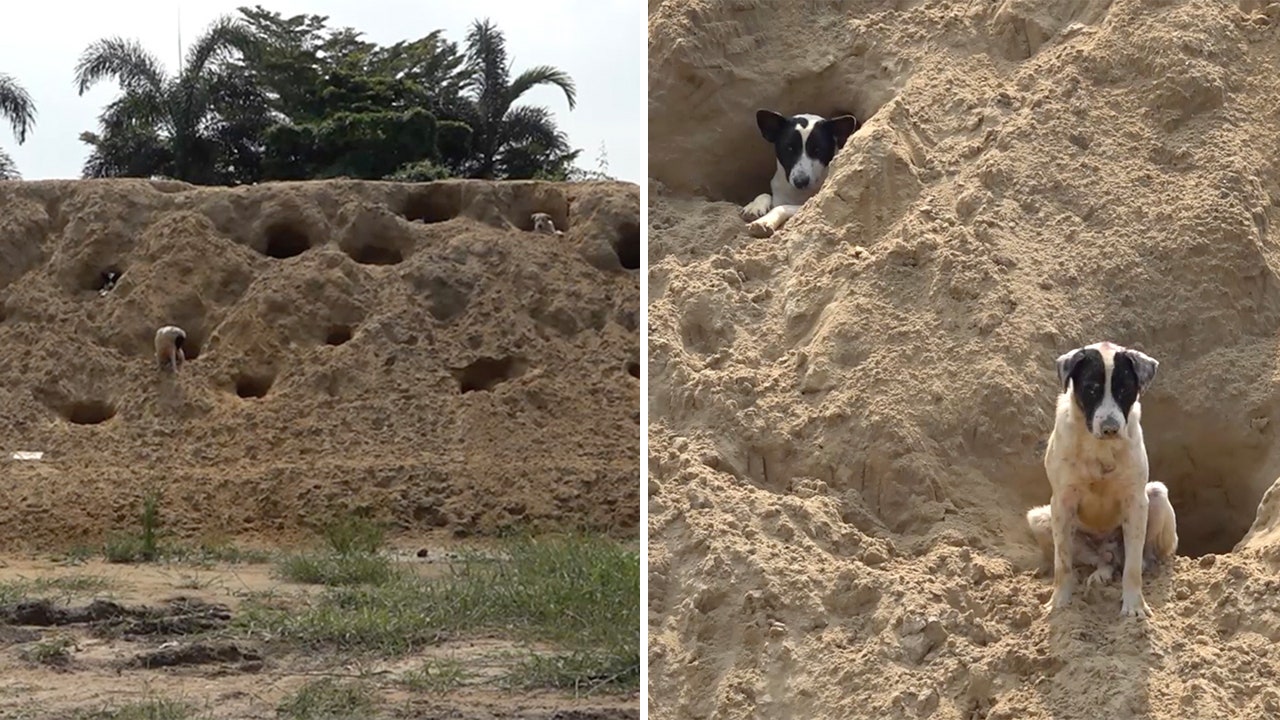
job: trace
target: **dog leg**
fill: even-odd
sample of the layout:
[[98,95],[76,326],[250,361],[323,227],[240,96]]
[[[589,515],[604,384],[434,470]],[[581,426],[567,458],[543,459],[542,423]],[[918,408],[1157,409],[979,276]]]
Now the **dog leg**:
[[1176,526],[1176,515],[1169,499],[1167,487],[1162,482],[1148,482],[1145,489],[1148,502],[1146,533],[1144,551],[1144,569],[1149,569],[1151,565],[1167,560],[1175,555],[1178,542]]
[[1069,488],[1062,493],[1054,497],[1051,502],[1051,525],[1054,548],[1053,593],[1045,607],[1050,612],[1056,609],[1064,608],[1069,604],[1076,582],[1073,565],[1073,548],[1076,507],[1078,500]]
[[781,205],[772,209],[763,217],[748,225],[748,230],[752,236],[759,238],[768,238],[783,227],[786,222],[797,213],[801,206],[795,205]]
[[750,203],[741,209],[741,215],[744,220],[748,222],[754,221],[768,213],[772,205],[772,196],[768,193],[764,193],[759,195]]
[[1124,543],[1124,564],[1122,578],[1122,616],[1142,618],[1150,617],[1151,611],[1145,600],[1142,587],[1143,559],[1143,549],[1145,545],[1149,502],[1145,488],[1138,496],[1130,501],[1130,505],[1126,509],[1122,527]]

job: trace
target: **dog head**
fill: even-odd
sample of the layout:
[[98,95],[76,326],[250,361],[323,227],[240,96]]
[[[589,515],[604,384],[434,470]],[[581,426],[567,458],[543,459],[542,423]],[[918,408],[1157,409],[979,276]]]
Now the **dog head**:
[[774,145],[777,161],[792,186],[801,191],[816,192],[825,180],[828,168],[836,152],[857,129],[858,123],[853,115],[843,115],[830,119],[808,114],[787,117],[775,112],[761,109],[757,113],[757,123],[763,137]]
[[555,229],[554,222],[549,214],[540,212],[532,214],[531,218],[533,222],[533,228],[535,232],[550,233],[554,233]]
[[1106,342],[1101,342],[1070,351],[1057,358],[1057,370],[1063,393],[1071,391],[1073,401],[1083,415],[1088,431],[1099,439],[1126,437],[1131,412],[1141,394],[1155,378],[1159,362],[1141,352]]

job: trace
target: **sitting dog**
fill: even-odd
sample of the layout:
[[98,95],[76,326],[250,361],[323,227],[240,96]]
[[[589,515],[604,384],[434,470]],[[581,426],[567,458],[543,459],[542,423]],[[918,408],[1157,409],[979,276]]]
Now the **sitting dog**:
[[[1053,594],[1045,607],[1050,611],[1068,606],[1074,589],[1077,529],[1102,539],[1119,528],[1123,542],[1122,615],[1144,618],[1152,613],[1142,594],[1143,555],[1148,551],[1160,559],[1176,551],[1176,523],[1163,486],[1148,488],[1149,467],[1141,428],[1139,398],[1156,376],[1158,362],[1145,354],[1105,341],[1067,352],[1057,359],[1057,373],[1062,389],[1058,398],[1055,425],[1049,439],[1043,463],[1051,486],[1050,531],[1053,549]],[[1153,493],[1161,500],[1151,503]]]
[[185,361],[185,355],[183,349],[186,337],[185,331],[176,326],[168,325],[160,328],[156,331],[154,343],[157,361],[162,367],[168,366],[176,373],[179,364]]
[[[1174,555],[1178,542],[1175,512],[1169,500],[1166,485],[1154,480],[1145,486],[1149,505],[1145,547],[1143,551],[1142,566],[1144,573],[1151,572],[1157,564]],[[1095,568],[1086,580],[1086,587],[1109,583],[1120,568],[1124,545],[1122,531],[1117,528],[1106,534],[1098,535],[1077,527],[1073,539],[1073,563]],[[1044,505],[1030,509],[1026,515],[1028,525],[1042,552],[1042,559],[1052,568],[1054,551],[1051,520],[1051,506]]]
[[764,139],[774,145],[777,168],[771,183],[771,192],[759,195],[741,211],[743,219],[749,222],[748,231],[755,237],[766,238],[781,228],[799,209],[802,204],[819,191],[827,175],[828,168],[835,154],[858,128],[858,122],[853,115],[842,115],[828,120],[816,115],[806,114],[788,117],[772,111],[762,109],[757,112],[757,124]]
[[540,212],[532,214],[533,228],[534,232],[557,235],[563,235],[563,232],[556,229],[553,220],[549,214]]

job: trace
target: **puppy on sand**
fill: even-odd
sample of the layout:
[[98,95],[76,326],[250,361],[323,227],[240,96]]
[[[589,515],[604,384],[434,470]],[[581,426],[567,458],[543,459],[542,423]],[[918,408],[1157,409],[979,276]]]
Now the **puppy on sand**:
[[1148,483],[1149,467],[1141,428],[1139,396],[1155,378],[1159,362],[1143,353],[1105,341],[1067,352],[1056,360],[1060,390],[1054,427],[1043,460],[1053,495],[1049,506],[1048,539],[1044,534],[1043,511],[1028,513],[1028,520],[1042,545],[1051,543],[1053,551],[1053,594],[1045,607],[1050,611],[1068,606],[1075,586],[1073,566],[1078,559],[1079,530],[1101,540],[1119,530],[1122,541],[1122,615],[1143,618],[1152,614],[1141,591],[1144,554],[1160,560],[1176,552],[1176,521],[1163,484]]
[[158,329],[155,335],[154,343],[157,362],[163,367],[168,366],[173,372],[177,372],[178,365],[185,361],[183,347],[186,337],[186,332],[177,326],[167,325]]

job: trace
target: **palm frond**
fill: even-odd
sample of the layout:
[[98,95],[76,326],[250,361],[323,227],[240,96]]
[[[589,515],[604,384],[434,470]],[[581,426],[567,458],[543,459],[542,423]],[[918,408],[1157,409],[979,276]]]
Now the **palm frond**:
[[114,37],[97,41],[87,48],[77,63],[75,81],[81,96],[93,85],[106,78],[115,78],[125,92],[142,92],[163,93],[166,76],[159,60],[136,41]]
[[219,16],[187,51],[182,76],[201,76],[206,72],[211,62],[226,58],[233,51],[242,53],[250,52],[256,40],[248,26],[243,22],[229,16]]
[[564,93],[571,111],[576,107],[576,86],[571,77],[565,72],[552,66],[543,65],[527,69],[512,81],[509,87],[507,103],[511,104],[518,100],[525,92],[537,86],[549,84],[559,87]]
[[0,118],[5,118],[11,123],[14,134],[19,144],[25,141],[26,135],[34,124],[36,115],[34,103],[31,97],[23,87],[12,77],[0,72]]

